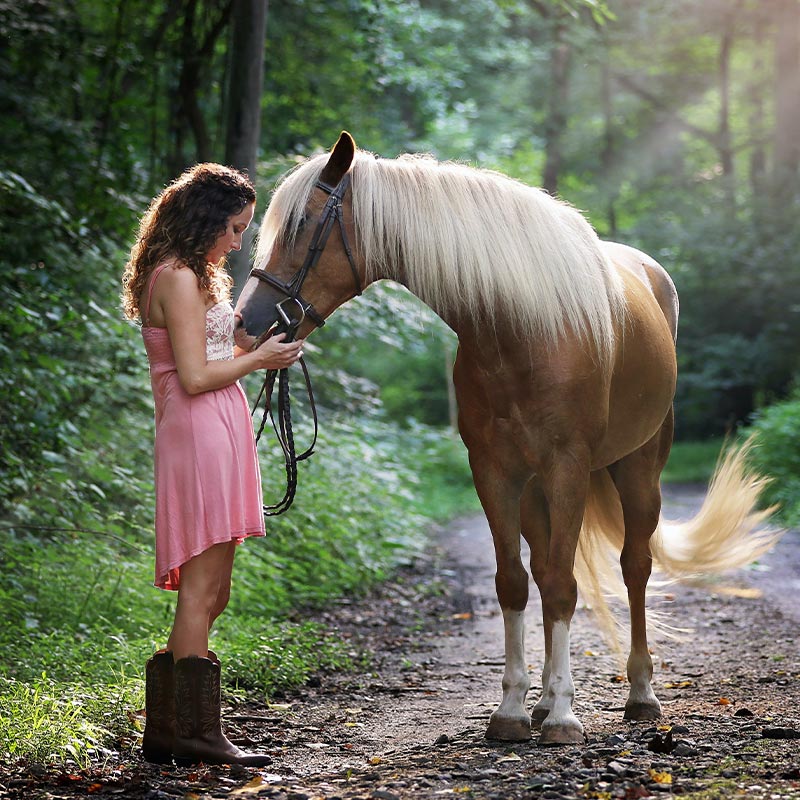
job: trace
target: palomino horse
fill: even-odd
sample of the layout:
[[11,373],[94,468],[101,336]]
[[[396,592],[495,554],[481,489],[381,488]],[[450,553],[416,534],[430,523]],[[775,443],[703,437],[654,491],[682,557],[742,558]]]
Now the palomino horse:
[[[350,135],[344,132],[330,154],[311,158],[286,175],[277,189],[261,226],[254,270],[237,304],[237,344],[249,350],[281,321],[304,337],[367,284],[383,278],[398,281],[428,304],[458,334],[459,348],[453,374],[459,407],[459,430],[467,448],[474,481],[491,529],[496,555],[496,589],[504,620],[506,654],[502,701],[489,720],[487,738],[522,741],[531,738],[531,717],[541,727],[540,742],[552,744],[583,742],[583,726],[572,710],[574,687],[570,669],[570,628],[579,586],[584,597],[610,626],[604,595],[617,586],[630,605],[631,642],[626,672],[631,685],[624,716],[635,721],[658,718],[662,711],[651,686],[652,668],[645,622],[645,592],[653,560],[675,575],[704,573],[747,563],[770,546],[774,537],[754,531],[766,514],[754,510],[761,482],[744,470],[742,452],[735,452],[721,465],[703,509],[693,521],[669,528],[660,523],[660,476],[672,443],[678,303],[672,280],[655,260],[627,246],[602,242],[578,211],[544,193],[496,173],[416,155],[384,160],[357,149]],[[542,695],[529,714],[524,701],[530,685],[524,653],[524,611],[528,598],[528,575],[522,563],[520,533],[530,545],[532,575],[541,594],[545,639]],[[605,551],[614,548],[622,565],[623,588]]]

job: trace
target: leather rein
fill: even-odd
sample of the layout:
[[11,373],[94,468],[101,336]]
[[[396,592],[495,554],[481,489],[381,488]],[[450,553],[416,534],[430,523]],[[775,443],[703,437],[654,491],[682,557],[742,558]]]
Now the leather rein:
[[[261,269],[253,269],[250,274],[287,296],[275,305],[282,325],[286,332],[285,342],[291,342],[307,316],[319,328],[326,322],[301,294],[303,285],[310,272],[317,264],[327,244],[335,224],[338,224],[343,246],[354,278],[357,296],[362,294],[363,287],[351,250],[344,223],[342,201],[350,183],[349,171],[334,188],[319,179],[315,185],[329,195],[310,243],[306,257],[301,267],[287,283]],[[267,371],[264,382],[253,406],[251,416],[255,414],[261,398],[265,397],[263,414],[256,437],[258,443],[268,417],[283,452],[287,483],[284,497],[276,504],[263,506],[264,516],[280,515],[290,508],[295,496],[297,484],[297,463],[307,459],[313,454],[318,432],[318,418],[309,373],[304,360],[300,357],[299,362],[302,369],[314,425],[313,439],[309,447],[298,455],[296,451],[292,427],[288,368]],[[272,409],[272,397],[276,377],[278,382],[277,421]],[[278,331],[268,331],[258,339],[255,346],[260,345],[268,336]],[[291,310],[296,307],[299,311],[299,318],[292,317]]]

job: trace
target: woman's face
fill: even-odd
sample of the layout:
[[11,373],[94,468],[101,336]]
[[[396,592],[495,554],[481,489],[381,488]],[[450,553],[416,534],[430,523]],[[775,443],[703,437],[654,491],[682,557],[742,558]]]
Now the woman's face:
[[243,234],[253,219],[255,203],[249,203],[240,213],[229,218],[226,229],[218,238],[207,255],[207,263],[216,264],[232,250],[237,251],[241,249]]

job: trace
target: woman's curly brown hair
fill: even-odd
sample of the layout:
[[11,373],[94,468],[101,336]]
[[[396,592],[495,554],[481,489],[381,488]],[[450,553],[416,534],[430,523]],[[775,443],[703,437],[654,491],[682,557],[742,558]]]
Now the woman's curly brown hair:
[[202,163],[190,168],[154,198],[140,222],[138,234],[123,275],[123,309],[127,318],[135,320],[141,317],[139,301],[149,277],[156,266],[171,258],[188,267],[197,275],[200,288],[218,302],[230,296],[231,280],[225,268],[225,257],[215,264],[208,264],[206,260],[216,241],[225,232],[230,218],[240,213],[250,203],[255,202],[256,194],[249,176],[232,168],[212,163]]

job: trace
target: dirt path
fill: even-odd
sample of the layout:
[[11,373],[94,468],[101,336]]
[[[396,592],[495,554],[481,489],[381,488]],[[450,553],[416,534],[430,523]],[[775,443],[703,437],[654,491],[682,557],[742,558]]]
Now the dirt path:
[[[483,739],[488,717],[499,700],[502,669],[502,626],[495,599],[493,554],[485,519],[477,517],[460,521],[440,532],[433,559],[402,572],[397,581],[364,601],[342,604],[325,617],[360,649],[374,653],[371,673],[321,676],[306,691],[267,708],[253,706],[229,710],[229,732],[270,752],[274,764],[260,772],[221,768],[160,771],[134,762],[102,778],[92,795],[161,800],[178,797],[233,797],[414,800],[452,795],[477,798],[635,798],[676,794],[698,798],[800,798],[800,646],[797,633],[800,628],[800,534],[791,531],[757,569],[735,573],[714,587],[672,586],[659,604],[674,624],[695,630],[684,640],[654,642],[655,689],[664,706],[663,724],[623,722],[622,709],[626,695],[623,667],[614,659],[587,609],[578,608],[572,629],[573,673],[576,685],[576,711],[586,728],[586,745],[548,748],[531,743],[509,745]],[[544,647],[537,592],[532,590],[526,647],[536,694]],[[675,519],[691,515],[702,499],[702,490],[686,487],[666,493],[665,515]],[[88,791],[85,785],[51,785],[30,781],[8,797],[41,798],[72,797]]]

